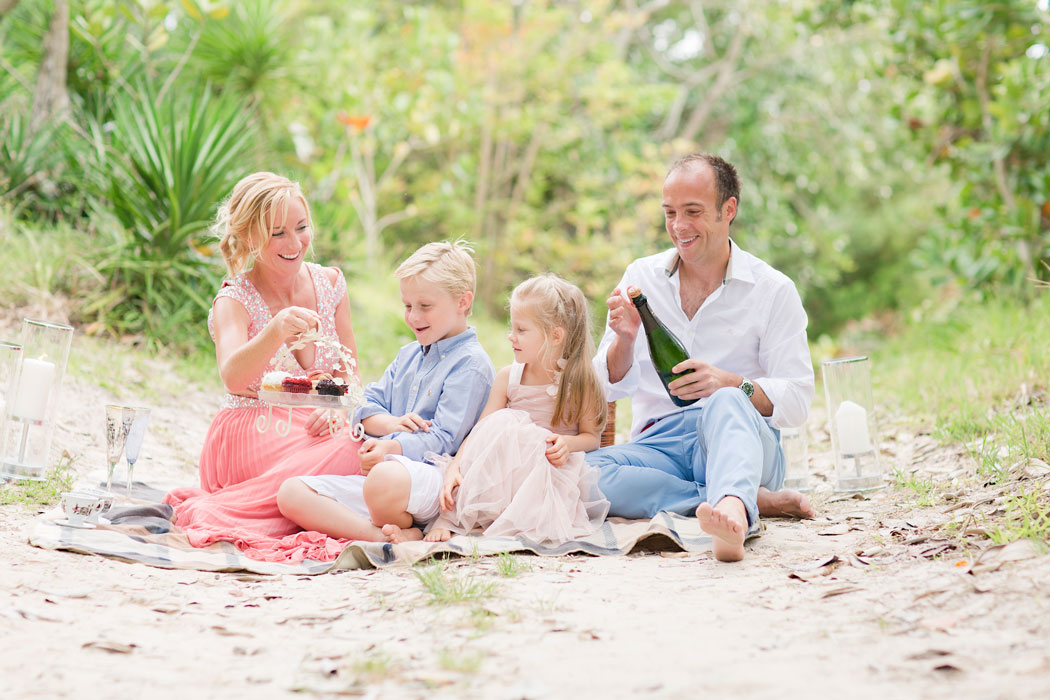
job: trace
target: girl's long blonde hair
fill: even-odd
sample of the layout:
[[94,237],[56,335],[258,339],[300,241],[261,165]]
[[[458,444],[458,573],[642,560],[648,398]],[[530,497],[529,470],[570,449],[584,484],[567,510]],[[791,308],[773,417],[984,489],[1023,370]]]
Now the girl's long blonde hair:
[[[565,360],[560,370],[552,424],[556,426],[570,426],[579,423],[582,416],[593,415],[599,432],[603,430],[607,416],[607,407],[602,386],[591,361],[595,351],[592,337],[589,311],[584,293],[576,286],[553,274],[544,274],[529,279],[516,286],[509,301],[536,322],[544,336],[549,355],[544,358],[548,366],[557,365],[559,360]],[[562,328],[565,334],[560,357],[553,357],[555,346],[551,341],[555,328]]]
[[298,199],[306,213],[308,225],[312,226],[309,206],[298,184],[285,177],[269,172],[257,172],[245,177],[236,184],[231,195],[220,205],[212,230],[220,239],[219,246],[230,277],[234,277],[247,269],[264,248],[271,235],[272,222],[284,217],[289,203],[294,199]]

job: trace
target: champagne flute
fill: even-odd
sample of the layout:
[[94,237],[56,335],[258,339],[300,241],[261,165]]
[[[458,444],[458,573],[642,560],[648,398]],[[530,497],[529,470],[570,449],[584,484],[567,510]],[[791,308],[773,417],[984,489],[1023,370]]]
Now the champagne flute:
[[124,451],[124,456],[128,463],[126,496],[130,496],[132,485],[132,474],[135,462],[137,461],[146,430],[150,415],[150,409],[139,407],[131,409],[132,421],[130,429],[127,435]]
[[124,406],[114,405],[106,405],[105,409],[106,431],[106,450],[108,465],[108,472],[106,486],[107,492],[111,489],[113,473],[121,457],[129,431],[133,421],[133,409]]

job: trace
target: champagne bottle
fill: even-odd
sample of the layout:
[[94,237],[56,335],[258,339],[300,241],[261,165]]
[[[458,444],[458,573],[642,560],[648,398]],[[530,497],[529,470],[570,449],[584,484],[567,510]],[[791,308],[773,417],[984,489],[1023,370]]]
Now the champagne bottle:
[[634,304],[641,318],[641,322],[645,332],[650,356],[654,366],[670,398],[675,405],[682,407],[695,403],[698,399],[684,400],[671,394],[669,384],[682,374],[673,374],[672,368],[689,358],[687,351],[678,339],[653,313],[645,297],[637,287],[631,286],[627,290],[628,296]]

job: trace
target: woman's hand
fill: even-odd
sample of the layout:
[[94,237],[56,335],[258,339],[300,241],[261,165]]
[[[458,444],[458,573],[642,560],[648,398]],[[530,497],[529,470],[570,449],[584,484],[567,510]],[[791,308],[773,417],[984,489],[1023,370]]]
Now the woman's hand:
[[566,462],[570,451],[564,435],[549,433],[546,439],[548,446],[544,452],[549,462],[554,466],[558,467],[563,466]]
[[455,506],[455,499],[453,492],[461,485],[461,473],[458,465],[454,461],[446,470],[444,481],[440,497],[440,504],[442,511],[447,512],[452,510]]
[[290,306],[280,310],[269,322],[278,330],[280,335],[285,338],[303,333],[312,328],[320,328],[320,317],[315,311],[302,307]]
[[345,420],[341,413],[335,412],[328,409],[320,408],[315,410],[307,420],[305,424],[305,429],[309,436],[316,437],[322,435],[339,424],[340,422]]

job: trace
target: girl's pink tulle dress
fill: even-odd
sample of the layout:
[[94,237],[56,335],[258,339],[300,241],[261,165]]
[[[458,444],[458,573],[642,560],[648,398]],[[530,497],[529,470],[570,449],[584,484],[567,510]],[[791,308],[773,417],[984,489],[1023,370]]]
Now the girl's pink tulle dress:
[[[334,559],[347,543],[316,532],[305,532],[280,514],[275,495],[285,479],[296,476],[325,474],[348,475],[360,473],[358,450],[361,442],[348,439],[345,433],[333,438],[326,432],[316,437],[309,436],[303,428],[313,409],[293,409],[290,430],[282,438],[272,424],[265,434],[256,430],[256,418],[266,413],[266,405],[257,399],[227,394],[207,433],[200,460],[200,488],[181,488],[171,491],[164,500],[175,507],[177,526],[184,530],[192,546],[203,547],[218,541],[232,541],[251,558],[282,562]],[[272,318],[268,306],[244,273],[224,283],[216,297],[230,297],[243,305],[249,314],[248,338],[255,337]],[[320,265],[306,263],[315,287],[322,334],[335,337],[335,310],[346,294],[346,283],[341,271],[334,285]],[[303,368],[285,345],[249,388],[257,393],[264,371],[283,370],[295,376],[306,376],[309,369],[333,370],[339,360],[330,348],[317,347],[313,368]],[[274,408],[273,420],[287,417],[287,409]],[[211,317],[208,326],[214,340]]]
[[433,526],[465,534],[480,526],[488,536],[519,536],[536,543],[555,544],[590,535],[600,528],[608,512],[609,504],[598,489],[599,470],[586,463],[583,452],[573,452],[564,466],[555,467],[545,458],[546,438],[549,431],[567,435],[577,435],[578,426],[551,428],[556,389],[555,385],[527,386],[520,383],[524,364],[515,363],[512,367],[507,393],[509,406],[482,419],[471,432],[459,454],[461,478],[454,512],[443,513]]

